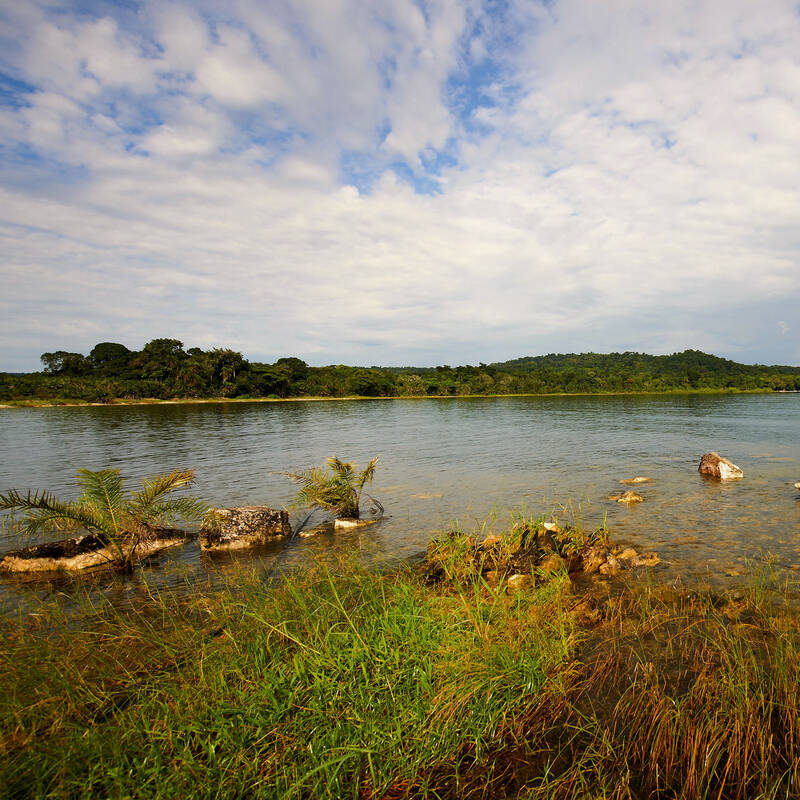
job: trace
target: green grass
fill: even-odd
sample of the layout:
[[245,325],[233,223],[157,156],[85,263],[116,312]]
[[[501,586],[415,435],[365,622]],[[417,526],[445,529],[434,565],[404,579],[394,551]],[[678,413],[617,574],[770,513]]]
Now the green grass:
[[212,798],[529,798],[797,798],[800,767],[800,622],[767,579],[739,594],[723,596],[637,582],[629,586],[598,581],[577,589],[563,572],[549,578],[536,574],[525,591],[510,591],[502,580],[495,588],[463,568],[464,550],[452,536],[439,580],[411,568],[381,575],[355,567],[319,568],[275,586],[243,574],[222,589],[138,597],[125,607],[87,602],[77,614],[50,601],[37,616],[2,623],[0,657],[0,795],[7,797]]
[[430,783],[457,782],[514,734],[513,714],[539,698],[552,673],[570,653],[572,630],[558,614],[533,637],[518,635],[532,604],[557,603],[559,585],[551,584],[534,593],[510,597],[500,592],[432,593],[409,573],[389,577],[354,569],[341,578],[326,570],[276,588],[243,581],[211,598],[197,596],[190,602],[162,595],[133,610],[89,609],[82,628],[67,630],[55,611],[39,619],[35,629],[20,625],[5,631],[2,662],[5,679],[0,700],[3,733],[0,772],[12,796],[139,797],[381,797],[392,787],[413,786],[423,794]]

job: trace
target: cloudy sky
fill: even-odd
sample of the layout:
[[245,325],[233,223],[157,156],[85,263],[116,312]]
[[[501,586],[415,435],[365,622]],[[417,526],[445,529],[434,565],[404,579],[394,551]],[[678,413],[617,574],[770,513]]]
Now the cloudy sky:
[[254,360],[299,355],[311,363],[397,364],[476,363],[549,352],[633,350],[666,353],[693,347],[749,362],[800,364],[800,11],[795,0],[382,0],[0,1],[0,370],[36,369],[40,352],[58,348],[86,352],[98,341],[121,341],[134,349],[159,336],[178,337],[189,346],[232,346]]

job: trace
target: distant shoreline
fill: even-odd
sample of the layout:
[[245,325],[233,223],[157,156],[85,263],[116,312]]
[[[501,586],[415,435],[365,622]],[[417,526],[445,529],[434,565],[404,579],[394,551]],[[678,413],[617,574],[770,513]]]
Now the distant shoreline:
[[225,403],[283,403],[306,402],[328,402],[366,400],[384,401],[389,400],[451,400],[464,399],[522,397],[563,397],[706,395],[753,394],[773,394],[800,393],[799,391],[763,389],[744,389],[728,388],[726,389],[680,389],[663,391],[615,392],[561,392],[494,394],[438,395],[345,396],[339,397],[305,396],[286,398],[229,398],[225,397],[211,398],[173,398],[169,399],[147,398],[131,400],[115,399],[109,402],[93,402],[68,399],[43,400],[30,398],[22,400],[6,400],[0,403],[0,409],[32,408],[83,407],[105,407],[151,405],[183,405]]

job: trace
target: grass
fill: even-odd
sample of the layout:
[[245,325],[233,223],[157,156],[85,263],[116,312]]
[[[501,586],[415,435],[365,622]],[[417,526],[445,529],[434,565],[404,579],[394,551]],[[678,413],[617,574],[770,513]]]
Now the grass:
[[636,798],[796,798],[800,755],[800,624],[790,605],[776,602],[775,587],[766,579],[746,591],[723,596],[639,582],[627,585],[602,581],[575,587],[564,571],[546,579],[535,572],[527,589],[514,592],[463,569],[464,551],[451,536],[447,553],[438,548],[442,577],[431,585],[424,570],[406,569],[382,575],[351,566],[315,569],[276,586],[244,573],[221,590],[147,595],[125,608],[90,602],[75,616],[51,601],[37,616],[2,623],[0,661],[0,785],[8,797],[144,797],[385,798],[417,797]]

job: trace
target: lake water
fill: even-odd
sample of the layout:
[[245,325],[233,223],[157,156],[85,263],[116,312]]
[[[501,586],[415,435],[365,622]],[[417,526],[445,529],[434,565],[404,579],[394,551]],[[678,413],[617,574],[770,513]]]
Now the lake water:
[[[196,543],[167,552],[146,570],[149,583],[212,580],[234,563],[249,562],[273,571],[305,562],[310,554],[359,551],[365,559],[406,559],[421,552],[435,533],[458,521],[463,529],[479,525],[493,514],[502,522],[517,507],[594,526],[606,519],[615,540],[658,552],[667,565],[665,574],[722,582],[767,560],[788,571],[800,565],[800,493],[792,486],[800,477],[800,394],[736,395],[609,396],[391,400],[272,403],[225,403],[26,409],[0,409],[0,488],[43,488],[63,497],[75,497],[74,475],[79,468],[117,467],[132,481],[178,468],[195,468],[198,478],[193,492],[215,505],[282,505],[290,503],[296,487],[279,473],[322,464],[330,454],[363,465],[377,453],[381,458],[371,493],[385,505],[387,517],[363,531],[296,540],[254,553],[211,559],[202,556]],[[744,468],[742,481],[718,482],[702,478],[696,471],[701,454],[714,449]],[[624,488],[618,481],[638,475],[650,476],[654,482],[636,487],[646,502],[629,507],[607,500],[609,494]],[[0,607],[11,608],[32,594],[54,590],[0,581]],[[0,552],[20,545],[0,538]]]

